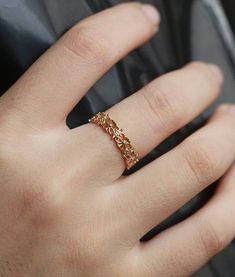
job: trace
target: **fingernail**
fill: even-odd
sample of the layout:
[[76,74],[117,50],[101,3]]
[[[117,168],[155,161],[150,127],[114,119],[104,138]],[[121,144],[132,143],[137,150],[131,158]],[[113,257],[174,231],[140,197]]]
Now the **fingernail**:
[[220,83],[222,83],[224,78],[223,75],[222,71],[221,70],[217,65],[213,64],[208,64],[208,65],[210,68],[212,72],[216,78]]
[[153,5],[147,4],[143,4],[141,7],[143,11],[145,14],[154,25],[157,25],[160,21],[160,15],[158,11]]

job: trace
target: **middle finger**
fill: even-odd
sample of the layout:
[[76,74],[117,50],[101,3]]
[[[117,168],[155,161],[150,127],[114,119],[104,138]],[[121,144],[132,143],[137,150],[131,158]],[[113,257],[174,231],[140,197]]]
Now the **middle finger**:
[[225,105],[219,108],[213,116],[207,125],[189,137],[174,149],[148,165],[136,173],[117,182],[115,191],[117,199],[126,199],[122,202],[121,213],[125,215],[125,219],[128,225],[136,230],[138,240],[151,229],[173,213],[198,193],[221,177],[231,165],[235,158],[235,110],[233,106]]

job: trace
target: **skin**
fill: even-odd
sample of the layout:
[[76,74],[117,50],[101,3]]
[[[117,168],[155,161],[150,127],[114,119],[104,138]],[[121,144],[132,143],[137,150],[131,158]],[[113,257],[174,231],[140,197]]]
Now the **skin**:
[[[125,166],[120,153],[107,134],[93,124],[87,124],[72,130],[66,126],[66,116],[94,83],[113,65],[128,53],[151,38],[159,28],[160,17],[152,7],[132,2],[109,9],[84,20],[70,30],[30,68],[14,86],[9,89],[0,100],[0,201],[1,205],[0,220],[0,276],[103,276],[147,276],[189,276],[225,247],[235,236],[235,185],[235,168],[233,164],[235,157],[235,106],[223,105],[217,109],[207,124],[165,155],[128,177],[121,177]],[[112,108],[108,112],[131,140],[140,156],[144,156],[171,134],[192,120],[218,97],[223,80],[222,74],[216,66],[195,61],[179,70],[164,75]],[[224,176],[213,198],[200,210],[188,219],[163,232],[150,241],[145,243],[139,241],[144,234],[221,176]]]

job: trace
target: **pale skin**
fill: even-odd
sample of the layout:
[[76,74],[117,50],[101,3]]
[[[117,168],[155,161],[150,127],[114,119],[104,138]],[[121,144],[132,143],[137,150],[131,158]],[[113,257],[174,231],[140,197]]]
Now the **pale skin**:
[[[121,177],[125,167],[121,154],[108,135],[93,123],[71,130],[66,126],[66,117],[94,83],[112,66],[131,51],[143,44],[153,36],[159,28],[160,17],[152,7],[133,3],[120,5],[85,19],[70,30],[26,72],[14,86],[9,89],[0,100],[0,235],[0,275],[5,277],[12,276],[121,276],[140,277],[169,276],[189,276],[225,247],[235,236],[235,169],[233,165],[235,157],[235,106],[226,104],[218,108],[208,123],[171,151],[130,176]],[[108,110],[109,114],[125,132],[142,158],[172,133],[192,120],[218,97],[223,80],[222,73],[216,66],[200,62],[194,62],[181,69],[162,76],[128,98]],[[189,218],[145,243],[139,241],[141,237],[197,194],[222,176],[218,189],[212,199],[201,209]]]

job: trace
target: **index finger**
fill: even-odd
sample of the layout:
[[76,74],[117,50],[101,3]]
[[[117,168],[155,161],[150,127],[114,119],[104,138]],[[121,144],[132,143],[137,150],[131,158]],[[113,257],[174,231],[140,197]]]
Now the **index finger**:
[[150,5],[143,5],[136,3],[128,3],[119,5],[101,12],[82,21],[65,34],[52,48],[48,50],[10,90],[2,99],[3,106],[12,108],[17,107],[16,111],[22,111],[23,121],[42,126],[51,126],[65,120],[67,115],[93,84],[112,66],[129,52],[144,43],[155,33],[159,20],[158,12]]

